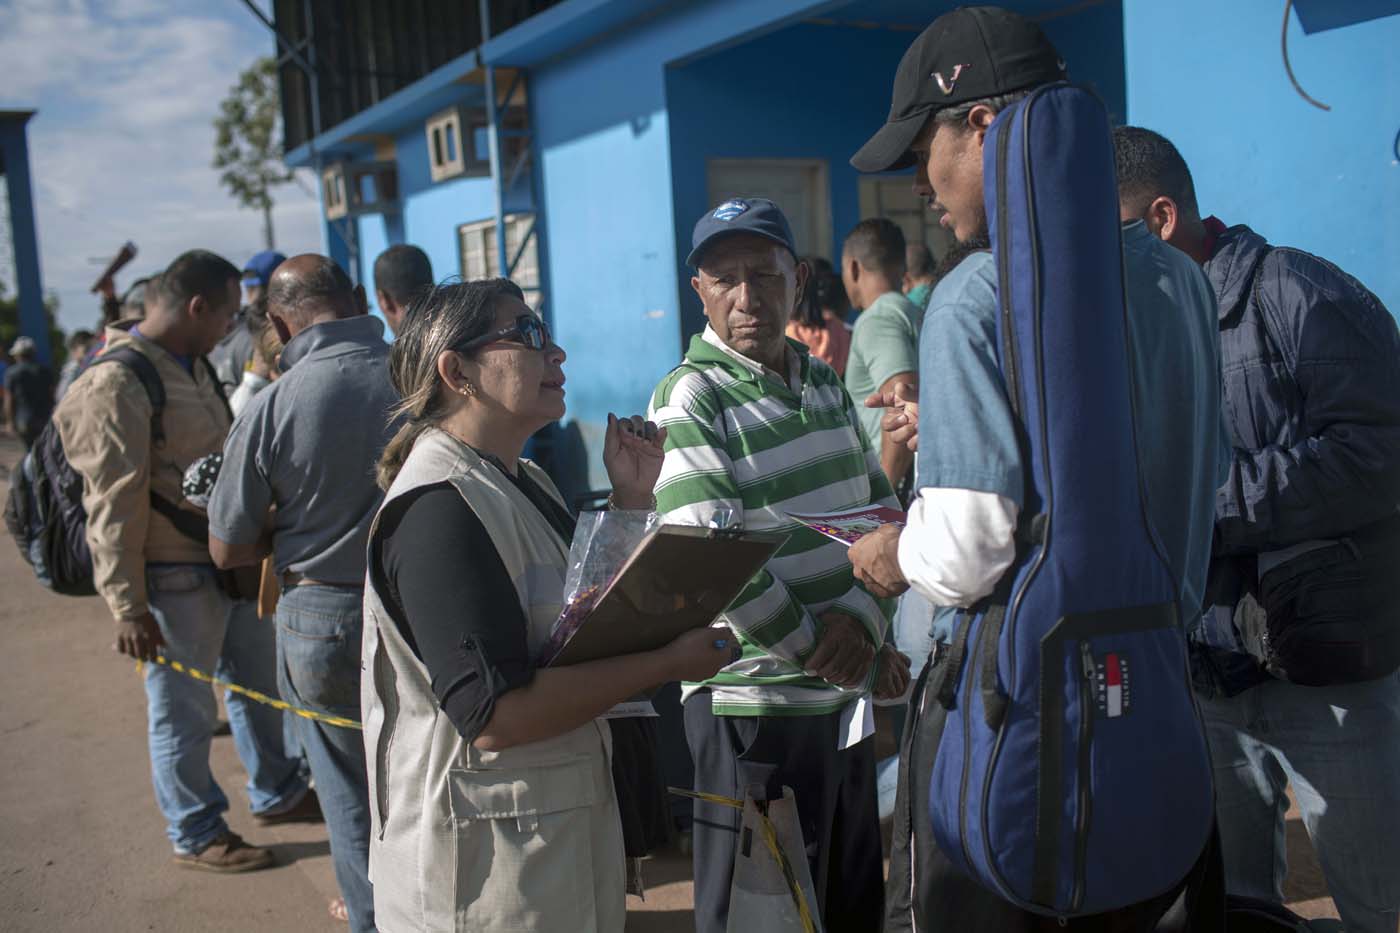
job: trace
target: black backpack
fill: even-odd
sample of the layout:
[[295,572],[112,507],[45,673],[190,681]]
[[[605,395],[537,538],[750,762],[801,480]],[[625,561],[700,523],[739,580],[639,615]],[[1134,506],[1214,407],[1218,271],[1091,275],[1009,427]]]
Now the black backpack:
[[[56,424],[51,419],[14,472],[4,511],[5,523],[40,583],[60,595],[87,596],[96,594],[91,556],[86,538],[87,513],[82,503],[83,479],[69,463]],[[161,421],[166,398],[163,382],[153,362],[132,347],[117,347],[92,361],[91,366],[117,362],[135,372],[152,405],[151,438],[153,448],[162,447],[166,439]],[[150,495],[152,509],[166,517],[181,534],[207,547],[208,519],[184,509],[153,491]],[[200,359],[218,386],[218,382],[207,360]]]

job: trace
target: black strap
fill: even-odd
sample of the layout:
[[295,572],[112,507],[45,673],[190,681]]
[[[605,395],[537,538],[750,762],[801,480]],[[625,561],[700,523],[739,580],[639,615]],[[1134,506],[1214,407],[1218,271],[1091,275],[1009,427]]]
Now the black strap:
[[233,413],[220,378],[215,368],[206,356],[201,356],[198,361],[202,364],[211,382],[212,386],[224,409],[232,421]]
[[[133,372],[147,394],[152,410],[150,430],[152,448],[164,446],[163,414],[166,397],[163,381],[153,361],[132,346],[120,346],[108,350],[94,360],[92,365],[107,363],[119,363]],[[208,522],[206,517],[182,508],[151,490],[150,499],[152,508],[167,519],[181,534],[204,547],[208,546]],[[200,357],[198,362],[203,365],[224,408],[233,417],[216,372],[207,357]]]
[[162,418],[166,400],[166,395],[162,379],[154,363],[137,349],[128,345],[107,350],[93,361],[92,366],[108,363],[120,363],[136,375],[147,395],[152,408],[150,431],[152,447],[163,447],[165,440]]
[[209,528],[207,518],[191,511],[183,509],[152,490],[150,497],[152,508],[166,518],[181,534],[207,548],[209,535]]
[[981,638],[981,690],[986,724],[993,731],[999,730],[1005,716],[1009,701],[998,685],[999,648],[1001,632],[1005,621],[1007,606],[1005,600],[1000,600],[989,608],[984,619],[985,631]]
[[939,702],[947,711],[955,708],[957,687],[967,652],[967,644],[974,613],[968,609],[959,610],[957,626],[949,651],[948,660],[939,673],[937,682],[932,685]]

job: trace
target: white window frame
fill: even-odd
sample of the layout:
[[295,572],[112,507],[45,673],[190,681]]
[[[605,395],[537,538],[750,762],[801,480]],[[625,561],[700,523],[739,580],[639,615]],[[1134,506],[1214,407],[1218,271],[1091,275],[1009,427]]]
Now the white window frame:
[[[494,220],[483,220],[463,224],[458,227],[459,258],[462,280],[467,281],[497,277],[500,273],[496,255],[497,249]],[[524,291],[526,303],[538,311],[542,295],[537,236],[532,235],[510,277]],[[508,258],[519,251],[522,238],[529,234],[536,215],[529,213],[514,213],[505,215],[506,229],[506,246]]]
[[334,220],[347,216],[349,209],[347,196],[345,167],[342,162],[327,167],[322,173],[322,193],[324,214],[327,219]]

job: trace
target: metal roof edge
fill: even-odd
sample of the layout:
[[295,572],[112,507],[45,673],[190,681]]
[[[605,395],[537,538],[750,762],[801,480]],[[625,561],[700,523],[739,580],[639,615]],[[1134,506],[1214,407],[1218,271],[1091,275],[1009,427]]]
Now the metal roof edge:
[[556,56],[597,36],[616,29],[653,10],[657,5],[655,0],[566,0],[529,18],[483,44],[480,49],[483,63],[526,67]]
[[426,110],[421,116],[426,117],[440,106],[435,103],[425,104],[425,98],[448,89],[462,78],[477,70],[480,65],[478,50],[474,49],[450,61],[386,98],[322,133],[314,139],[284,154],[283,162],[290,167],[311,167],[313,163],[313,149],[326,150],[347,145],[352,138],[384,132],[387,127],[414,119],[417,110]]

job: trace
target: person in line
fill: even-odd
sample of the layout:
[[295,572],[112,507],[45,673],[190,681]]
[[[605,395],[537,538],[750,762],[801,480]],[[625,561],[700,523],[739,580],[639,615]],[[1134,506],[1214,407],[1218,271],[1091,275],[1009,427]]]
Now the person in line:
[[236,418],[254,396],[270,385],[276,379],[276,362],[282,348],[281,342],[267,315],[267,297],[263,294],[247,310],[243,326],[250,330],[251,354],[238,386],[229,397],[229,404]]
[[160,287],[160,273],[135,280],[119,300],[116,295],[114,282],[109,278],[98,285],[103,298],[101,315],[97,334],[91,342],[79,368],[79,374],[104,350],[109,329],[121,323],[127,328],[145,317],[157,299]]
[[830,271],[821,274],[816,267],[821,257],[806,257],[803,261],[810,270],[808,283],[786,329],[787,336],[807,346],[812,357],[826,363],[840,376],[844,376],[850,350],[852,327],[844,322],[850,308],[841,278]]
[[[530,435],[564,416],[564,355],[512,282],[499,279],[443,286],[419,297],[392,350],[392,379],[401,396],[404,424],[384,452],[378,477],[387,494],[371,533],[365,633],[364,740],[371,767],[371,865],[378,923],[383,930],[622,930],[625,912],[622,827],[609,764],[609,733],[599,717],[615,704],[668,680],[710,676],[733,656],[728,634],[712,628],[691,632],[661,650],[559,668],[538,668],[535,662],[559,615],[574,518],[544,471],[520,455]],[[639,419],[610,419],[603,448],[616,508],[649,510],[666,434]]]
[[[1400,832],[1400,676],[1394,644],[1400,636],[1400,584],[1395,573],[1400,547],[1400,331],[1382,302],[1355,279],[1319,257],[1293,248],[1273,247],[1250,228],[1201,217],[1190,169],[1172,142],[1146,128],[1122,127],[1114,131],[1122,219],[1145,222],[1149,232],[1201,264],[1218,299],[1224,401],[1232,453],[1229,479],[1217,493],[1211,595],[1216,607],[1193,645],[1212,754],[1227,882],[1230,892],[1282,903],[1286,794],[1290,785],[1346,930],[1393,933],[1400,921],[1400,860],[1393,855]],[[1290,683],[1263,667],[1269,656],[1240,635],[1266,629],[1279,644],[1310,626],[1325,626],[1328,639],[1351,641],[1359,653],[1391,660],[1367,675],[1328,671],[1314,683]]]
[[[1004,573],[1015,572],[1015,533],[1025,485],[1017,425],[999,362],[995,260],[990,252],[977,250],[939,282],[924,318],[920,341],[916,498],[904,529],[888,525],[863,538],[848,551],[857,576],[878,594],[893,595],[912,587],[943,611],[935,621],[934,639],[945,646],[951,634],[951,607],[970,607],[992,592]],[[1149,510],[1185,607],[1203,605],[1215,490],[1224,477],[1214,299],[1200,270],[1136,223],[1124,226],[1123,240],[1133,395]],[[982,172],[985,135],[995,116],[1039,86],[1064,79],[1064,62],[1037,25],[997,7],[970,7],[941,15],[915,40],[898,66],[889,121],[850,161],[863,173],[914,166],[914,192],[927,201],[958,240],[983,245],[988,236]],[[911,761],[898,788],[890,874],[888,930],[925,929],[953,915],[966,930],[1038,930],[1042,920],[965,877],[931,839],[927,786],[947,710],[916,695],[902,753]],[[1223,902],[1207,897],[1222,870],[1213,840],[1178,888],[1110,915],[1066,921],[1067,928],[1152,929],[1163,916],[1207,930],[1223,924]],[[961,80],[946,89],[927,75],[950,70],[960,64]],[[927,667],[930,680],[949,659],[940,649]]]
[[[906,447],[911,458],[917,459],[917,417],[904,414],[906,406],[911,413],[917,412],[917,386],[896,381],[890,391],[871,394],[862,400],[865,408],[876,412],[883,445],[892,443]],[[914,588],[901,594],[892,624],[893,643],[899,652],[910,659],[915,667],[921,666],[931,653],[934,644],[933,627],[935,607]],[[891,818],[895,810],[900,756],[898,752],[877,764],[877,780],[880,817],[882,821]],[[933,276],[934,286],[974,252],[986,249],[986,243],[973,241],[966,243],[954,243],[939,262]],[[908,700],[891,708],[892,731],[896,746],[900,746],[909,706]]]
[[272,273],[286,258],[283,254],[274,250],[265,250],[253,256],[245,265],[243,272],[244,303],[231,325],[228,333],[210,355],[226,395],[231,395],[239,385],[253,352],[252,332],[247,325],[250,318],[250,311],[266,294]]
[[[905,297],[900,288],[905,275],[905,239],[899,227],[888,219],[874,218],[861,221],[847,236],[842,250],[841,275],[852,306],[863,309],[854,328],[845,384],[852,399],[863,399],[874,393],[892,392],[900,383],[917,392],[918,344],[923,309]],[[905,446],[888,441],[880,429],[881,411],[862,406],[857,411],[868,441],[878,452],[882,469],[902,503],[907,496],[914,457]]]
[[58,385],[55,391],[55,403],[61,400],[81,371],[84,360],[94,340],[94,335],[90,330],[78,329],[69,336],[67,343],[67,359],[61,368]]
[[[359,716],[363,587],[369,526],[383,496],[373,480],[374,465],[395,428],[391,413],[399,401],[388,378],[388,351],[382,322],[368,315],[364,295],[331,258],[308,254],[285,260],[271,277],[267,294],[269,320],[285,344],[280,358],[281,378],[252,398],[235,423],[224,449],[224,462],[209,505],[211,551],[220,567],[251,566],[272,552],[283,591],[275,611],[279,684],[283,700],[295,706],[354,720]],[[345,903],[332,903],[332,914],[344,912],[353,931],[364,933],[375,928],[372,890],[368,880],[369,810],[364,748],[359,732],[296,716],[298,732],[325,814],[337,880]]]
[[921,310],[926,309],[933,290],[938,280],[937,269],[938,265],[927,245],[921,242],[911,242],[907,244],[905,264],[906,269],[903,281],[903,290],[907,298]]
[[[713,677],[684,684],[684,726],[695,763],[695,789],[741,799],[753,783],[770,799],[780,799],[783,785],[793,788],[824,928],[854,932],[879,930],[882,908],[881,848],[876,807],[873,740],[867,737],[842,748],[842,717],[861,716],[872,690],[882,697],[902,695],[908,680],[907,661],[884,646],[889,609],[855,581],[841,545],[789,519],[786,511],[819,512],[876,504],[898,505],[837,374],[783,334],[809,274],[797,259],[788,220],[771,200],[734,199],[699,218],[687,263],[697,270],[691,281],[709,320],[704,333],[693,338],[682,364],[660,383],[651,402],[652,418],[667,430],[665,462],[656,489],[658,509],[669,523],[703,525],[727,511],[747,530],[790,534],[786,544],[720,617],[738,637],[743,657]],[[729,897],[740,822],[738,811],[697,800],[693,833],[696,928],[701,933],[723,933],[729,922]],[[822,466],[796,471],[791,465],[818,461]]]
[[54,403],[54,386],[51,371],[36,360],[36,343],[29,336],[20,336],[9,350],[13,363],[5,369],[3,377],[5,418],[11,429],[21,441],[26,452],[31,448],[50,418]]
[[[69,462],[83,480],[83,498],[96,587],[116,621],[115,651],[148,662],[158,654],[263,692],[275,690],[273,638],[249,602],[232,599],[222,587],[204,538],[196,539],[167,516],[182,500],[182,477],[191,463],[222,448],[231,418],[204,356],[224,333],[238,306],[238,268],[211,252],[196,250],[180,255],[163,274],[140,324],[121,323],[106,332],[109,348],[130,347],[152,361],[164,385],[166,403],[159,426],[164,441],[153,438],[152,408],[146,391],[131,368],[119,363],[90,367],[78,377],[53,416]],[[274,861],[270,851],[245,843],[222,819],[229,803],[210,771],[209,754],[217,707],[212,687],[154,662],[144,668],[152,778],[178,866],[218,872],[241,872],[268,867]],[[236,749],[250,777],[247,789],[252,811],[265,822],[295,817],[314,802],[297,764],[283,753],[281,712],[235,695],[226,701]]]
[[394,336],[402,331],[404,316],[415,297],[433,287],[434,281],[430,260],[426,253],[415,245],[397,244],[380,253],[374,264],[374,284],[377,304]]

